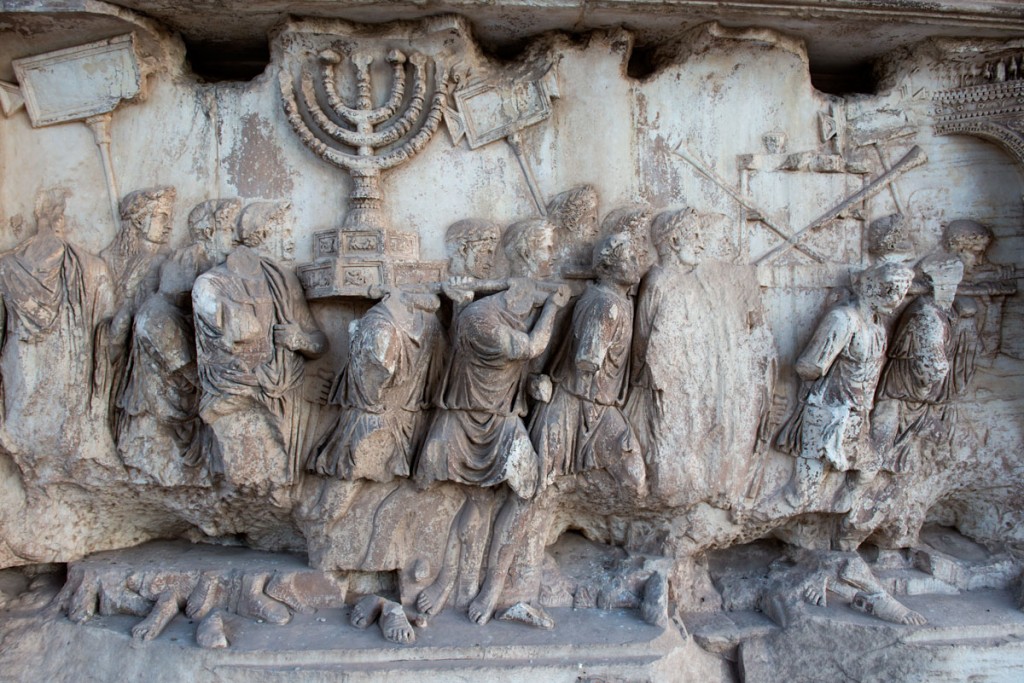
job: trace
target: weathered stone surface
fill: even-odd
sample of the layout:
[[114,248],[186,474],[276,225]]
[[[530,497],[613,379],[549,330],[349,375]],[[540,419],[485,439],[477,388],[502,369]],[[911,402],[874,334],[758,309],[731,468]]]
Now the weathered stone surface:
[[204,6],[133,0],[123,6],[32,1],[0,7],[0,546],[6,672],[65,679],[93,654],[97,679],[142,673],[147,652],[167,679],[211,671],[222,680],[347,676],[599,680],[804,680],[845,674],[866,680],[1020,676],[1019,587],[1024,504],[1021,264],[1024,14],[1014,2],[650,3],[448,3],[387,7],[348,2]]

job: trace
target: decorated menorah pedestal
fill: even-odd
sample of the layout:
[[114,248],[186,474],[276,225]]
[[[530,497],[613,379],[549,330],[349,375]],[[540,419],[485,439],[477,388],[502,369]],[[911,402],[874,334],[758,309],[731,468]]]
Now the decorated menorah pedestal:
[[[443,261],[420,260],[418,233],[393,229],[382,210],[384,197],[380,182],[382,173],[412,159],[426,146],[440,126],[447,105],[450,64],[458,60],[469,38],[465,22],[453,17],[444,17],[407,26],[399,23],[387,38],[362,44],[356,30],[346,31],[346,24],[335,25],[327,36],[313,23],[293,22],[286,27],[281,38],[286,52],[279,78],[282,100],[288,122],[306,146],[321,159],[348,172],[352,181],[346,214],[339,228],[314,232],[314,261],[296,268],[309,299],[340,297],[372,298],[384,288],[394,285],[440,281],[446,268]],[[378,87],[389,78],[388,88]]]

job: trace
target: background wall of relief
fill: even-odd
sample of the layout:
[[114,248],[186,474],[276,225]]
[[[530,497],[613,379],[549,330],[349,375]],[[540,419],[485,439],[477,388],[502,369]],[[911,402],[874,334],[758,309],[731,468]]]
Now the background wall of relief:
[[[630,31],[616,27],[570,33],[530,31],[499,59],[476,43],[467,22],[454,17],[445,26],[460,63],[495,80],[554,70],[558,86],[550,117],[521,131],[522,146],[545,200],[582,183],[597,188],[600,218],[619,206],[641,204],[655,212],[687,206],[701,214],[700,301],[672,344],[659,351],[657,373],[673,388],[656,455],[647,459],[649,494],[639,501],[603,483],[559,496],[522,557],[505,602],[562,590],[543,552],[568,530],[643,556],[668,557],[672,605],[685,611],[721,602],[707,576],[707,553],[769,537],[810,548],[827,548],[841,512],[828,495],[797,508],[779,501],[795,460],[770,446],[774,435],[797,404],[796,360],[824,310],[850,287],[852,275],[871,264],[866,231],[871,220],[903,210],[916,259],[940,249],[943,230],[952,219],[972,219],[989,227],[995,237],[988,260],[1020,269],[1024,246],[1023,170],[1002,148],[972,137],[936,135],[934,94],[960,85],[987,59],[1013,58],[1024,75],[1024,40],[943,37],[924,40],[878,58],[871,80],[836,96],[815,89],[804,41],[751,20],[684,26],[638,48]],[[71,562],[91,553],[166,538],[239,540],[255,548],[307,552],[318,569],[400,573],[406,603],[429,579],[413,567],[419,559],[436,568],[459,498],[448,487],[419,495],[403,484],[329,483],[309,473],[292,487],[288,505],[218,484],[164,486],[131,480],[100,418],[81,433],[55,441],[43,410],[0,440],[0,567]],[[293,266],[313,260],[313,233],[339,227],[345,214],[351,177],[314,156],[290,127],[282,110],[279,76],[285,54],[279,24],[264,71],[248,81],[204,82],[188,69],[183,42],[156,21],[114,12],[94,25],[86,21],[47,50],[134,31],[144,70],[144,96],[118,107],[112,117],[110,151],[120,193],[166,184],[176,188],[171,246],[188,246],[187,216],[194,205],[213,198],[290,202],[291,235],[277,235],[273,256]],[[906,516],[950,528],[991,547],[1024,542],[1024,299],[1017,292],[1005,298],[997,353],[984,354],[961,404],[950,460],[914,475]],[[446,227],[462,218],[483,217],[504,226],[537,213],[513,150],[501,140],[472,150],[443,124],[420,154],[382,176],[383,210],[394,229],[418,233],[422,261],[444,260]],[[68,240],[97,255],[117,234],[94,136],[82,122],[34,128],[22,109],[0,118],[0,248],[11,250],[34,232],[33,206],[39,189],[67,187]],[[928,160],[800,242],[823,263],[797,250],[761,259],[783,242],[721,186],[735,187],[776,223],[796,232],[916,147]],[[312,311],[331,343],[329,352],[306,366],[309,396],[346,364],[349,322],[367,312],[371,300],[313,300]],[[0,37],[6,57],[33,55],[33,36],[53,31],[34,11],[0,8]],[[383,521],[372,515],[395,490],[408,498],[399,520]],[[329,429],[337,408],[314,403],[310,440]],[[328,35],[340,26],[325,19],[302,26]],[[15,81],[9,57],[0,62],[0,81]],[[359,37],[369,46],[384,29],[368,29]],[[383,83],[389,74],[379,61],[373,77]],[[723,182],[710,180],[696,165],[714,170]],[[34,453],[33,442],[62,445]]]

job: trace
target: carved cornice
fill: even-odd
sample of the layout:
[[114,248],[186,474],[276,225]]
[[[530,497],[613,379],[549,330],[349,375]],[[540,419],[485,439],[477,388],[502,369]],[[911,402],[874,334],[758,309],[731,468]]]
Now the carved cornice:
[[1024,167],[1024,80],[987,83],[940,91],[934,95],[935,132],[939,135],[971,135],[996,143],[1005,149],[1020,166]]

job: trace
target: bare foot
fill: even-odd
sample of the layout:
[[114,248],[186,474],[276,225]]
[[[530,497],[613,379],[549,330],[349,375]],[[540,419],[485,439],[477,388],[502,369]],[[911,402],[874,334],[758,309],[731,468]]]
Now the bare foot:
[[179,612],[178,602],[172,594],[162,594],[153,607],[148,616],[132,628],[132,638],[147,641],[152,640],[159,636],[170,622]]
[[384,637],[389,641],[401,644],[408,644],[415,641],[415,633],[401,605],[392,601],[384,600],[379,619],[379,626]]
[[447,572],[442,571],[435,581],[423,590],[417,597],[416,605],[419,611],[427,616],[433,616],[440,612],[446,604],[454,583],[447,575]]
[[476,597],[469,606],[468,613],[470,620],[479,625],[485,625],[492,618],[499,595],[500,590],[494,586],[498,583],[494,581],[486,580],[484,585]]
[[226,633],[223,615],[219,609],[210,614],[200,622],[196,632],[196,638],[197,644],[201,647],[209,649],[220,649],[227,648],[229,644]]
[[260,573],[250,575],[244,575],[242,582],[242,595],[237,610],[239,615],[262,620],[275,625],[282,625],[288,623],[291,619],[291,612],[284,604],[271,598],[264,593],[264,587],[269,577]]
[[350,618],[350,623],[357,628],[364,629],[377,621],[380,616],[384,603],[387,602],[384,598],[374,595],[368,595],[359,600],[353,607]]
[[823,607],[827,605],[827,579],[820,576],[815,576],[810,579],[803,588],[803,595],[805,600],[810,604]]
[[868,594],[858,593],[851,604],[854,608],[879,618],[893,623],[909,625],[924,625],[928,622],[922,615],[906,607],[887,594],[883,593]]

